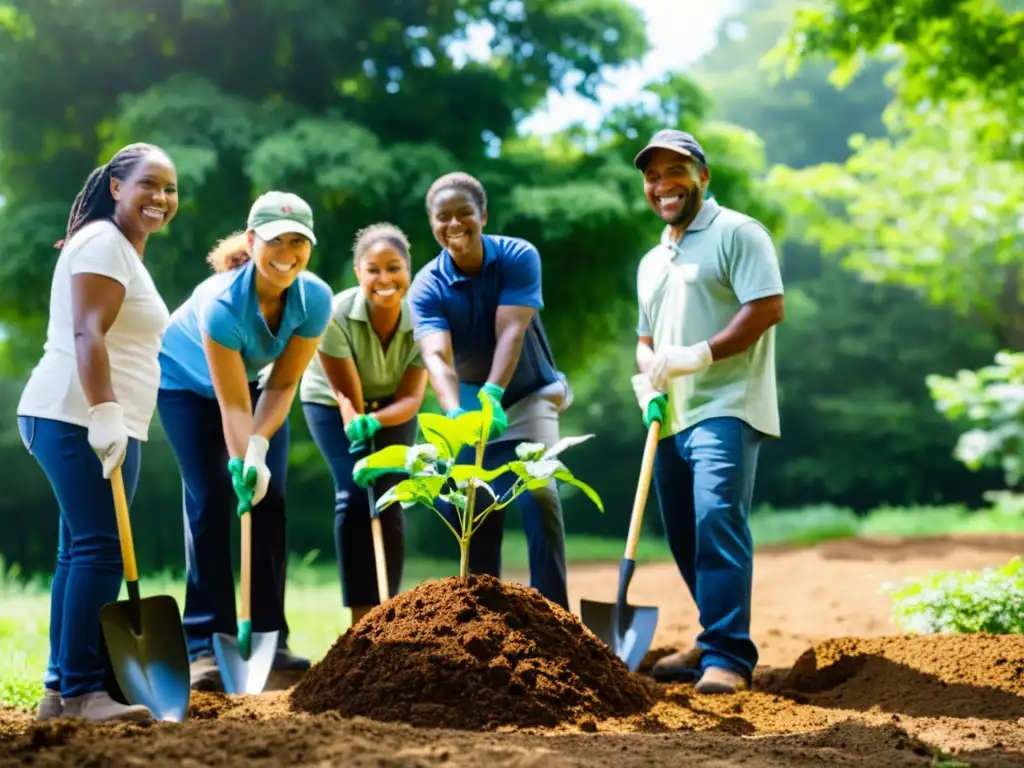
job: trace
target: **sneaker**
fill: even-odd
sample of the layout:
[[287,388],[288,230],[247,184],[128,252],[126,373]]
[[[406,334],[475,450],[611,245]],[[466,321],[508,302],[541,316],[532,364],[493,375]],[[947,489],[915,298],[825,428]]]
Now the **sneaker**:
[[730,694],[749,689],[749,682],[740,674],[728,669],[711,666],[705,669],[695,687],[696,693],[707,694]]
[[49,688],[45,688],[43,697],[38,707],[36,720],[45,720],[61,716],[63,712],[63,703],[60,692]]
[[279,648],[276,652],[272,666],[273,671],[299,672],[308,670],[311,665],[310,660],[293,654],[286,648]]
[[662,658],[655,663],[652,668],[652,675],[658,682],[691,682],[698,679],[701,675],[700,666],[703,650],[696,645],[686,650],[679,651]]
[[142,705],[129,705],[116,702],[106,691],[99,691],[72,697],[65,697],[63,701],[63,709],[62,716],[95,721],[118,722],[146,722],[154,719],[150,710]]
[[213,692],[223,692],[223,682],[214,655],[204,655],[197,658],[190,663],[190,686],[193,690]]

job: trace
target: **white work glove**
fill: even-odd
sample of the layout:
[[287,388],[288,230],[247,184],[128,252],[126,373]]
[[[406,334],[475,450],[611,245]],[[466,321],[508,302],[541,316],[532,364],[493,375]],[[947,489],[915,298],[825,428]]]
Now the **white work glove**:
[[646,415],[648,407],[653,400],[665,394],[653,386],[649,377],[647,374],[639,373],[632,377],[631,381],[638,404],[642,413]]
[[270,471],[266,464],[266,455],[269,448],[269,442],[265,437],[258,435],[252,435],[249,440],[242,473],[243,478],[248,475],[250,467],[255,468],[257,474],[257,478],[251,503],[253,509],[265,497],[271,477]]
[[693,374],[709,367],[713,361],[711,350],[708,342],[704,341],[697,344],[688,346],[671,346],[661,350],[654,355],[649,371],[651,382],[657,388],[667,391],[671,379],[681,376]]
[[114,469],[120,467],[125,459],[129,437],[124,421],[122,408],[117,402],[109,401],[90,407],[88,414],[88,442],[101,461],[104,479],[109,479]]

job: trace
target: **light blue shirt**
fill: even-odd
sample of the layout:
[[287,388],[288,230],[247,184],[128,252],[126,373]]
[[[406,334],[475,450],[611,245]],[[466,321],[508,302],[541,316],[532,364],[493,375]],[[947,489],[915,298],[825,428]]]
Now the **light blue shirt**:
[[188,390],[213,399],[215,394],[201,336],[204,332],[221,345],[241,353],[249,381],[256,381],[260,370],[278,358],[292,337],[320,338],[331,317],[332,291],[324,281],[311,272],[303,271],[285,293],[285,302],[280,326],[276,334],[271,332],[260,310],[255,288],[255,265],[250,261],[237,269],[213,275],[198,285],[189,299],[175,310],[165,333],[159,358],[161,369],[161,389]]

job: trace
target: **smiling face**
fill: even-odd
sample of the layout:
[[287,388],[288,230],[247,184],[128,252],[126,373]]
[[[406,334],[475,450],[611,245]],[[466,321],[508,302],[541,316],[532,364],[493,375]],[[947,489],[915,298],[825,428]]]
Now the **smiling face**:
[[709,169],[693,159],[667,149],[658,149],[653,154],[644,171],[644,190],[646,198],[654,211],[665,223],[675,227],[684,227],[689,224],[700,210],[710,176]]
[[299,233],[284,233],[269,240],[263,240],[253,232],[248,231],[249,251],[259,273],[271,284],[282,289],[288,288],[307,265],[311,255],[312,244],[308,238]]
[[140,158],[125,179],[111,177],[110,186],[111,195],[115,201],[114,218],[122,231],[145,235],[156,232],[173,218],[178,208],[178,191],[176,170],[169,158],[161,152],[153,151]]
[[430,210],[431,226],[435,238],[440,245],[448,250],[457,264],[478,261],[482,256],[482,245],[481,234],[487,220],[486,211],[482,211],[470,193],[458,186],[438,191],[431,202]]
[[411,281],[411,268],[406,258],[387,241],[381,240],[367,247],[354,267],[357,279],[371,304],[382,309],[391,309],[399,305],[407,292]]

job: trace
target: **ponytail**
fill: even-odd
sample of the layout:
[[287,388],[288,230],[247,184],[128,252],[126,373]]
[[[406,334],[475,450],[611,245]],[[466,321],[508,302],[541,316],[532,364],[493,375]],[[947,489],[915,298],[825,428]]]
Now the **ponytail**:
[[241,231],[228,236],[217,243],[208,255],[206,260],[215,272],[226,272],[240,267],[249,261],[251,257],[249,250],[248,236],[246,231]]
[[121,148],[107,163],[94,169],[73,201],[67,225],[65,238],[54,245],[59,249],[75,234],[86,225],[96,220],[113,218],[115,203],[110,190],[111,177],[123,181],[129,177],[141,159],[153,151],[161,151],[157,146],[146,143],[134,143]]

